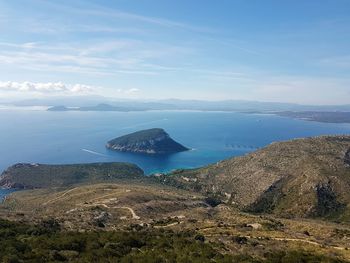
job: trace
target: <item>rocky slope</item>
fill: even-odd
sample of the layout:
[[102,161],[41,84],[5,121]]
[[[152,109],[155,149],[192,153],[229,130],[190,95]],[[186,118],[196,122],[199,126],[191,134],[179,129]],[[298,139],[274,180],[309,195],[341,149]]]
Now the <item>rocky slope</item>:
[[[118,181],[111,183],[77,185],[65,188],[47,188],[13,192],[0,206],[0,218],[5,218],[17,222],[14,228],[10,230],[6,229],[9,223],[0,221],[1,230],[4,234],[0,236],[0,262],[23,262],[12,260],[2,260],[1,255],[23,255],[28,259],[31,252],[30,263],[34,262],[37,257],[39,261],[57,262],[65,260],[65,262],[100,262],[100,258],[106,258],[108,262],[115,260],[110,255],[124,255],[120,253],[140,253],[138,260],[131,262],[157,262],[153,260],[145,261],[145,250],[144,243],[139,241],[151,235],[152,231],[172,234],[175,238],[175,243],[181,246],[176,250],[181,257],[173,262],[332,262],[336,263],[345,262],[350,259],[350,225],[318,220],[277,218],[271,215],[258,216],[248,213],[243,213],[228,205],[221,204],[214,207],[207,204],[205,195],[172,187],[135,180]],[[159,262],[167,262],[169,258],[175,258],[168,253],[173,249],[170,245],[172,238],[160,239],[156,237],[149,246],[153,257]],[[194,242],[200,242],[200,248],[209,243],[226,255],[233,255],[238,257],[234,260],[226,257],[223,261],[211,259],[212,252],[203,254],[208,261],[198,258],[203,252],[192,247]],[[179,244],[179,238],[181,233],[195,237],[195,240]],[[101,253],[99,257],[88,260],[82,254],[91,254],[92,249]],[[188,247],[195,259],[183,258],[183,247]],[[90,238],[80,236],[76,237],[77,232],[91,234]],[[58,255],[63,256],[48,260],[43,255]],[[125,231],[119,235],[121,240],[115,239],[114,234],[120,231]],[[154,255],[166,253],[162,261]],[[24,228],[25,224],[30,224],[30,229]],[[17,233],[18,240],[12,240]],[[54,234],[47,234],[52,229]],[[125,261],[130,262],[130,257]]]
[[162,129],[156,128],[153,129],[143,130],[116,138],[111,140],[107,143],[106,147],[113,150],[125,152],[130,152],[152,154],[167,154],[185,151],[190,150],[175,141]]
[[99,163],[83,164],[61,165],[28,164],[27,164],[21,163],[10,167],[1,174],[0,179],[0,187],[8,188],[29,189],[36,188],[57,187],[68,186],[73,184],[86,183],[93,184],[91,183],[112,181],[116,179],[134,179],[143,177],[143,172],[137,165],[126,163]]
[[350,169],[349,165],[350,141],[350,136],[325,136],[313,138],[300,139],[284,142],[274,143],[260,150],[242,157],[232,158],[203,168],[191,170],[179,170],[169,175],[158,177],[161,182],[183,188],[198,191],[247,211],[262,213],[270,213],[286,217],[318,217],[335,219],[345,221],[350,221]]

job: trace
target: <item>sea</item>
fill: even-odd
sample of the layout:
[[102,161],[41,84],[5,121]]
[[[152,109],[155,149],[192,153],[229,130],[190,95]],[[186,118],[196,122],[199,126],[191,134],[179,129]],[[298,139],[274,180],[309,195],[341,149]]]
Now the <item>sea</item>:
[[[138,164],[147,174],[168,172],[175,169],[199,167],[220,161],[231,157],[244,155],[276,141],[282,141],[302,137],[336,134],[350,134],[350,124],[339,124],[323,123],[294,119],[272,115],[227,112],[183,111],[153,111],[131,112],[55,112],[47,111],[43,108],[6,108],[0,108],[0,171],[16,163],[70,164],[75,163],[108,162],[128,162]],[[106,149],[105,145],[107,141],[122,135],[148,128],[163,128],[175,140],[193,150],[169,155],[149,155],[117,152]]]

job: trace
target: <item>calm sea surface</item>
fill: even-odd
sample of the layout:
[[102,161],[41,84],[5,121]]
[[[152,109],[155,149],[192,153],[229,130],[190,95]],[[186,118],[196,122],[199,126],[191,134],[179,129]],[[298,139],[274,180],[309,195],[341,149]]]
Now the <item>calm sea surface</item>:
[[[135,163],[141,167],[146,173],[163,172],[179,168],[189,168],[201,166],[234,156],[242,155],[275,141],[287,140],[293,138],[326,134],[350,134],[350,124],[332,124],[312,122],[297,120],[270,115],[255,115],[221,112],[176,112],[172,111],[152,112],[131,112],[127,113],[113,112],[49,112],[41,110],[34,111],[9,109],[0,109],[0,171],[11,165],[20,162],[29,162],[53,164],[118,161]],[[174,139],[193,150],[186,152],[165,156],[149,156],[136,154],[113,152],[105,148],[105,143],[109,140],[118,136],[139,130],[154,127],[164,128]]]

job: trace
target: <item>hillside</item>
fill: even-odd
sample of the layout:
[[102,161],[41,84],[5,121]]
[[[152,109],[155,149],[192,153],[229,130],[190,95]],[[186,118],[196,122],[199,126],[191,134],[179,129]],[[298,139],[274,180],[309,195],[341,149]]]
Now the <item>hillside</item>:
[[[0,237],[0,262],[119,262],[144,262],[148,263],[163,262],[194,262],[209,263],[213,262],[220,263],[249,263],[292,262],[347,263],[346,256],[339,255],[336,251],[318,251],[292,250],[278,250],[270,251],[262,257],[240,253],[229,254],[223,248],[222,242],[216,241],[206,242],[205,236],[192,231],[175,231],[168,229],[158,229],[139,226],[126,229],[119,229],[112,231],[87,231],[82,232],[72,231],[61,231],[59,223],[54,220],[46,220],[36,225],[31,225],[0,220],[0,225],[3,233]],[[246,242],[241,243],[237,237],[236,246],[249,247],[252,246]]]
[[230,159],[198,169],[176,171],[169,175],[158,177],[163,183],[182,188],[198,191],[224,202],[235,206],[246,211],[261,213],[270,213],[286,217],[319,217],[344,221],[350,221],[350,170],[349,166],[350,136],[326,136],[313,138],[300,139],[284,142],[274,143],[262,149],[245,156]]
[[189,149],[175,141],[162,129],[156,128],[145,130],[136,132],[116,138],[112,140],[108,141],[106,147],[110,149],[125,152],[131,152],[151,154],[167,154],[185,151],[189,150]]
[[[173,262],[222,262],[218,259],[213,260],[211,255],[221,254],[226,256],[226,262],[348,262],[350,255],[349,245],[350,235],[349,226],[316,220],[295,220],[276,218],[272,216],[258,216],[241,212],[227,205],[210,206],[203,195],[163,185],[128,180],[123,182],[107,183],[87,185],[80,185],[63,189],[39,189],[20,191],[11,194],[0,207],[0,218],[20,222],[17,224],[0,222],[3,234],[0,238],[0,257],[6,255],[16,255],[31,262],[38,257],[57,256],[58,259],[70,262],[103,262],[101,258],[97,260],[84,258],[96,255],[108,255],[108,263],[131,252],[129,256],[141,256],[139,260],[130,262],[143,262],[150,250],[156,253],[148,262],[166,262],[169,257],[177,259]],[[192,246],[204,247],[211,246],[214,250],[204,256],[210,261],[200,258],[202,251]],[[161,233],[169,233],[166,239],[157,236]],[[156,236],[149,244],[147,236],[152,237],[154,232]],[[190,239],[184,242],[180,241],[184,235]],[[10,232],[5,228],[14,225]],[[177,258],[172,251],[182,258]],[[129,240],[131,234],[135,239]],[[161,261],[158,257],[165,258]],[[24,228],[23,232],[17,233]]]
[[140,168],[133,164],[125,163],[98,163],[82,164],[60,165],[28,164],[20,163],[10,167],[1,174],[0,179],[0,187],[9,188],[30,189],[35,188],[58,187],[68,186],[73,184],[86,183],[93,183],[107,181],[112,181],[116,179],[121,179],[126,178],[130,179],[135,178],[139,178],[143,176],[143,172]]

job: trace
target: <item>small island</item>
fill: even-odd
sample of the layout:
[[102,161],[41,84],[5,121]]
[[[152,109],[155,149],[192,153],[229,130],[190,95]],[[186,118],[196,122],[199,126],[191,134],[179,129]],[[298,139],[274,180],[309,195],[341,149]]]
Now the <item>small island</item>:
[[116,138],[107,142],[106,146],[108,149],[125,152],[129,152],[151,154],[168,154],[186,151],[190,149],[173,140],[163,129],[157,128],[152,129],[144,130],[136,132]]

